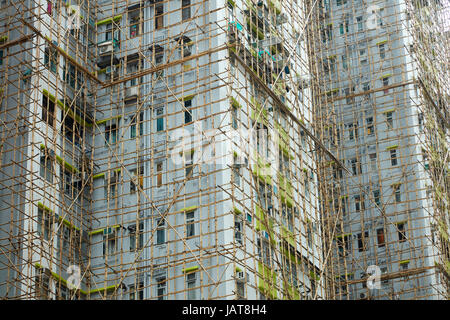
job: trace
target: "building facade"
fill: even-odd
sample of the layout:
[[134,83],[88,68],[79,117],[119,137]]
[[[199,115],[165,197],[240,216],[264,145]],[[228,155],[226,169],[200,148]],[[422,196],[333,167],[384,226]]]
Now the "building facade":
[[[441,30],[449,16],[445,4],[439,1],[360,1],[320,1],[312,11],[315,16],[309,32],[310,45],[315,57],[312,67],[317,134],[322,137],[325,144],[347,167],[347,172],[328,160],[322,162],[323,175],[329,176],[322,191],[326,234],[324,243],[332,243],[333,260],[330,278],[340,279],[330,287],[330,295],[338,299],[448,299],[449,250],[448,235],[448,156],[448,70],[442,57],[448,55],[448,32]],[[380,275],[380,282],[367,282],[370,275]]]
[[295,1],[71,1],[2,1],[0,51],[2,55],[1,153],[0,296],[11,299],[318,299],[326,297],[326,276],[318,192],[317,147],[332,157],[314,134],[311,92],[308,84],[310,63],[304,33],[306,15],[302,4]]

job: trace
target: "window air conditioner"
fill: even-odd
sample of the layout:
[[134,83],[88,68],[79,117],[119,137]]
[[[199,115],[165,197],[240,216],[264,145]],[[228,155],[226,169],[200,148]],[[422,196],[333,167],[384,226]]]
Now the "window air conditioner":
[[131,98],[129,97],[137,96],[138,94],[138,88],[136,85],[135,87],[131,87],[126,89],[126,93],[125,94],[126,98]]
[[113,51],[113,42],[111,41],[107,41],[109,42],[105,42],[98,45],[99,50],[100,54],[105,54],[112,53]]

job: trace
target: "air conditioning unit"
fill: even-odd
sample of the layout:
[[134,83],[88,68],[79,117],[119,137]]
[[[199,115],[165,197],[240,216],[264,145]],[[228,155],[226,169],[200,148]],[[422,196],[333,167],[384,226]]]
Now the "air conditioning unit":
[[138,95],[138,88],[136,85],[135,87],[131,87],[126,89],[125,96],[127,98],[133,97]]
[[112,53],[113,51],[113,42],[111,41],[106,41],[108,42],[104,42],[98,45],[100,55],[101,54],[105,54]]

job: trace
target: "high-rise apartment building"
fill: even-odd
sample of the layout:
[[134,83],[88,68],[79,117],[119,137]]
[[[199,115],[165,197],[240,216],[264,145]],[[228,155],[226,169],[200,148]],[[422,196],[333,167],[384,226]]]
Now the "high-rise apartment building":
[[[0,2],[0,296],[9,299],[308,299],[412,298],[440,299],[448,296],[448,156],[448,70],[438,65],[448,57],[448,34],[432,28],[446,6],[435,2],[415,4],[385,1],[372,8],[364,3],[282,0],[164,0],[22,0]],[[381,273],[381,289],[366,288],[371,264],[378,267]],[[426,12],[437,16],[420,23]]]
[[[329,176],[322,188],[322,196],[326,201],[323,214],[326,233],[324,243],[332,243],[332,255],[331,278],[340,279],[330,287],[330,296],[339,299],[448,299],[449,251],[448,233],[449,167],[448,155],[449,137],[449,83],[448,56],[449,50],[448,31],[448,4],[440,1],[400,1],[322,0],[312,10],[314,17],[309,32],[311,49],[315,58],[312,62],[316,132],[323,142],[349,169],[349,174],[328,160],[322,161],[323,175]],[[373,273],[380,275],[382,281],[367,284],[367,279]]]
[[310,90],[307,86],[299,90],[299,83],[306,83],[310,72],[304,30],[306,15],[298,1],[98,1],[5,1],[1,16],[2,53],[1,158],[1,237],[0,293],[5,298],[95,299],[309,299],[325,297],[325,285],[315,148],[323,148],[311,130],[313,117]]

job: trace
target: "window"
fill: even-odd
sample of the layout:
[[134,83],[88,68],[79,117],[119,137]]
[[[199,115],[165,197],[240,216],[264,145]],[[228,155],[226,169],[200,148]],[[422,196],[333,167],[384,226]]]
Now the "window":
[[322,39],[323,43],[325,43],[332,40],[332,24],[329,24],[323,29],[321,33],[322,33]]
[[131,139],[136,138],[136,116],[134,116],[131,121],[130,128],[130,137]]
[[194,165],[193,164],[194,150],[190,151],[185,152],[185,174],[186,178],[188,178],[192,176],[193,174]]
[[[271,200],[272,194],[271,190],[268,185],[267,188],[265,184],[266,183],[260,182],[259,187],[256,191],[256,195],[258,203],[263,209],[268,209],[269,205],[270,207],[272,202]],[[269,213],[270,215],[270,210]]]
[[156,222],[157,226],[156,227],[156,244],[159,245],[163,244],[166,242],[165,235],[165,220],[163,219],[158,219]]
[[71,300],[71,295],[68,289],[65,285],[60,283],[56,283],[55,287],[56,291],[56,300]]
[[383,77],[382,80],[383,86],[388,86],[389,84],[389,77]]
[[348,33],[349,31],[349,22],[347,18],[345,21],[346,22],[340,23],[339,27],[340,29],[340,34],[343,35],[344,33]]
[[132,38],[136,37],[140,34],[140,30],[139,29],[142,24],[139,22],[141,21],[140,14],[140,10],[134,10],[133,12],[129,12],[129,17],[130,21],[129,22],[130,26],[129,28],[130,34],[130,38]]
[[360,195],[356,195],[355,197],[354,195],[355,203],[355,210],[358,212],[364,210],[365,210],[365,204],[364,197]]
[[335,166],[334,165],[333,172],[333,177],[336,179],[342,179],[343,177],[343,172],[342,168]]
[[139,117],[139,135],[142,136],[144,135],[144,112],[140,112]]
[[392,129],[393,127],[393,112],[391,111],[385,113],[386,121],[388,129]]
[[419,128],[422,132],[423,129],[424,121],[424,116],[423,112],[419,112],[421,113],[418,113],[418,120]]
[[377,154],[375,153],[371,153],[370,155],[369,153],[369,158],[371,171],[376,172],[377,168]]
[[56,50],[52,48],[48,47],[46,48],[45,49],[44,60],[44,64],[46,68],[50,70],[51,72],[55,73],[57,72],[58,58],[58,54]]
[[350,160],[351,165],[353,174],[355,175],[363,173],[362,172],[361,163],[355,158]]
[[163,172],[163,162],[158,162],[156,165],[156,172],[157,178],[156,176],[157,183],[157,187],[161,187],[162,186]]
[[196,300],[197,298],[197,293],[195,289],[194,289],[196,286],[196,281],[197,279],[195,271],[194,273],[190,273],[186,274],[186,283],[188,292],[187,295],[187,299],[190,300]]
[[52,11],[53,5],[52,1],[47,1],[47,12],[50,16],[52,15]]
[[137,170],[135,169],[131,169],[133,170],[130,170],[131,175],[130,186],[130,193],[133,194],[137,191],[137,189],[136,180],[138,179],[137,174]]
[[162,64],[163,62],[164,57],[164,53],[158,53],[160,54],[156,54],[155,57],[155,64],[158,65]]
[[231,113],[232,127],[234,129],[238,129],[238,120],[239,112],[238,108],[232,107]]
[[[353,93],[350,92],[350,88],[345,88],[343,93],[346,98],[346,103],[349,104],[353,103],[354,101],[354,97],[350,95]],[[346,64],[345,67],[346,68],[347,68]],[[343,62],[344,64],[344,61]]]
[[76,67],[71,63],[69,63],[64,65],[64,81],[66,81],[69,85],[71,87],[74,89],[80,89],[84,82],[82,73],[81,72],[77,72]]
[[369,82],[365,82],[364,84],[363,82],[363,91],[369,91],[370,90],[370,86]]
[[60,172],[61,182],[61,190],[64,190],[64,192],[67,196],[71,197],[73,194],[74,189],[72,183],[72,172],[61,168]]
[[38,211],[38,218],[37,229],[39,236],[43,239],[48,241],[51,237],[52,227],[52,220],[49,212],[39,208]]
[[384,8],[380,8],[378,16],[378,22],[379,26],[383,26],[384,25],[383,20],[383,18]]
[[138,224],[138,228],[136,231],[136,225],[133,225],[129,227],[130,233],[130,251],[132,251],[139,250],[143,248],[144,236],[144,223],[142,222]]
[[337,237],[337,241],[338,251],[341,256],[345,256],[348,254],[350,247],[350,242],[348,234],[343,236],[341,236]]
[[159,132],[164,130],[164,119],[163,115],[164,111],[164,108],[157,108],[155,112],[156,112],[156,131]]
[[52,127],[54,126],[55,108],[55,103],[49,99],[46,95],[43,95],[42,106],[42,120]]
[[238,299],[241,299],[245,297],[245,282],[241,281],[236,281],[236,294]]
[[352,124],[348,124],[349,129],[349,140],[354,140],[354,138],[358,139],[358,123],[350,123]]
[[367,134],[370,136],[374,134],[374,128],[373,121],[373,117],[368,117],[367,119],[366,117],[367,129]]
[[49,299],[50,291],[50,278],[51,274],[49,270],[47,269],[41,268],[37,268],[36,271],[35,283],[36,297],[39,300],[47,300]]
[[116,253],[116,249],[117,243],[116,234],[115,230],[108,234],[103,236],[103,255],[104,257],[113,255]]
[[117,143],[118,129],[118,125],[114,123],[113,124],[107,125],[105,127],[105,145],[112,144],[110,145],[115,144]]
[[309,247],[312,248],[313,246],[314,241],[313,232],[313,226],[312,222],[310,222],[306,224],[307,232],[307,242]]
[[401,192],[400,188],[401,186],[400,184],[396,184],[392,186],[394,194],[395,202],[399,203],[400,202],[402,201],[401,196]]
[[233,174],[233,183],[238,186],[240,186],[241,170],[241,165],[239,162],[239,158],[235,155],[234,154],[233,161],[233,166],[232,170]]
[[113,27],[112,23],[108,23],[106,26],[105,37],[105,41],[109,41],[112,40],[113,32]]
[[4,51],[2,50],[0,50],[0,65],[3,65],[3,61]]
[[40,175],[41,177],[46,179],[48,182],[53,183],[53,176],[54,172],[53,167],[53,158],[45,151],[41,151],[40,162]]
[[156,291],[156,295],[158,300],[165,300],[166,290],[166,278],[164,277],[160,277],[156,279],[157,285]]
[[391,165],[393,166],[396,166],[398,164],[397,155],[397,150],[395,149],[391,149],[389,150],[390,152]]
[[347,210],[348,202],[348,196],[343,196],[341,199],[341,203],[342,213],[345,214],[346,214]]
[[377,228],[377,241],[378,247],[384,247],[385,245],[385,235],[384,230],[383,228],[379,228],[378,230]]
[[397,226],[398,236],[399,242],[403,242],[407,240],[406,236],[405,223],[398,223]]
[[[130,138],[136,138],[136,121],[137,115],[136,115],[132,118],[130,128]],[[142,136],[143,136],[144,132],[144,114],[145,113],[141,112],[139,114],[139,135]]]
[[[343,69],[347,70],[348,68],[347,59],[347,55],[343,55],[341,56]],[[348,94],[349,93],[345,94],[348,95]]]
[[400,263],[400,267],[403,269],[401,270],[407,270],[409,266],[409,260],[405,261],[401,261]]
[[268,240],[263,238],[263,239],[258,238],[257,241],[258,256],[261,261],[268,266],[271,266],[271,263],[273,255],[273,251],[271,249],[270,251],[270,246]]
[[363,233],[358,233],[357,237],[358,239],[358,248],[359,252],[365,251],[368,249],[369,243],[369,233],[370,232],[366,231]]
[[385,45],[383,44],[379,44],[379,51],[380,59],[384,59],[385,57]]
[[185,124],[192,122],[192,114],[191,110],[189,110],[192,106],[192,99],[189,99],[184,101],[185,113],[184,111],[185,119]]
[[189,0],[182,0],[182,21],[186,20],[191,18],[191,1]]
[[161,29],[164,25],[164,15],[163,17],[164,12],[164,8],[163,4],[162,4],[155,7],[155,29]]
[[66,225],[62,225],[62,231],[61,229],[62,235],[62,246],[61,251],[62,249],[63,254],[67,254],[68,250],[69,250],[70,240],[70,231],[69,229]]
[[363,20],[362,16],[358,16],[360,17],[356,17],[357,24],[358,30],[358,31],[362,31],[363,29]]
[[107,198],[108,196],[108,191],[110,199],[116,197],[116,193],[120,178],[120,171],[114,171],[111,175],[108,181],[108,183],[105,187],[105,198]]
[[195,211],[190,211],[192,212],[186,212],[186,237],[189,238],[195,236]]
[[292,212],[292,208],[282,204],[282,223],[292,232],[294,232],[294,226],[293,228],[294,221]]
[[130,291],[129,289],[130,295],[130,300],[143,300],[144,298],[144,281],[143,283],[142,281],[137,284],[137,290],[135,285],[130,285]]
[[239,217],[235,216],[235,241],[241,244],[243,243],[242,234],[243,228],[243,224]]
[[376,205],[380,206],[380,190],[374,190],[373,193],[374,201],[376,204]]

